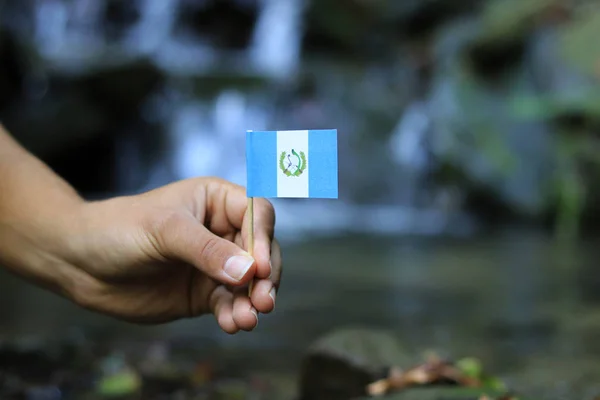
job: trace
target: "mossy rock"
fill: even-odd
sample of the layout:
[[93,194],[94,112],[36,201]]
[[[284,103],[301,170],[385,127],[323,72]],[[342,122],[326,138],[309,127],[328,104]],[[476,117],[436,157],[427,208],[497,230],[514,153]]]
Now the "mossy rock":
[[387,376],[389,368],[395,365],[405,367],[416,362],[399,343],[394,336],[385,331],[357,328],[350,328],[334,331],[315,342],[309,349],[302,366],[300,381],[300,400],[345,400],[366,395],[366,389],[369,384]]

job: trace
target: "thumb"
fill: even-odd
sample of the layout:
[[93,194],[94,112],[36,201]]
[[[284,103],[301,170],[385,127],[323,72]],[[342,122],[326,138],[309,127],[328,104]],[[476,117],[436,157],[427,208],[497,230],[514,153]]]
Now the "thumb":
[[212,278],[226,285],[242,285],[250,281],[254,275],[256,267],[256,262],[248,253],[235,244],[212,233],[204,226],[191,216],[180,215],[169,219],[161,225],[157,235],[161,254],[169,258],[180,260],[192,265]]

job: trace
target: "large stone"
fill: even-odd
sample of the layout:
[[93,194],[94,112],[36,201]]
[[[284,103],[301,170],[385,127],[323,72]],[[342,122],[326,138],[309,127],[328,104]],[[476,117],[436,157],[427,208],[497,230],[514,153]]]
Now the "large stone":
[[390,367],[395,365],[404,366],[410,365],[411,358],[392,335],[384,331],[356,328],[335,331],[318,340],[309,350],[302,366],[300,390],[300,400],[345,400],[366,395],[366,387],[371,383],[386,376]]
[[486,84],[464,70],[455,65],[451,68],[437,70],[434,87],[429,97],[428,107],[432,130],[430,141],[433,153],[441,166],[448,165],[457,170],[466,182],[454,178],[452,183],[460,185],[469,196],[483,191],[489,193],[517,214],[529,217],[538,217],[546,211],[548,194],[547,187],[553,182],[556,157],[556,141],[547,122],[536,120],[525,120],[514,115],[514,109],[510,106],[512,101],[525,93],[530,93],[534,91],[526,72],[522,67],[513,70],[511,77],[503,81],[504,90]]

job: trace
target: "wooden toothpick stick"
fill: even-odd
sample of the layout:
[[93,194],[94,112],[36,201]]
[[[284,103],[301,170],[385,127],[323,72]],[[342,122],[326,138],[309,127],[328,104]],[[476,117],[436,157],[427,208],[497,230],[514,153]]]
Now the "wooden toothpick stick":
[[[254,201],[253,197],[249,197],[248,200],[247,212],[248,212],[248,252],[253,258],[254,254]],[[252,292],[253,285],[254,279],[252,279],[249,284],[249,288],[248,295],[250,296]]]

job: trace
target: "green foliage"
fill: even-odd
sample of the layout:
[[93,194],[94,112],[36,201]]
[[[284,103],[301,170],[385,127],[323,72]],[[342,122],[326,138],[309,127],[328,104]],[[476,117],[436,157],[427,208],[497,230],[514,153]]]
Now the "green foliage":
[[543,11],[549,6],[556,2],[553,0],[495,0],[488,3],[483,13],[482,17],[484,30],[483,36],[488,38],[509,37],[521,34],[525,34],[527,30],[532,28],[531,21],[536,15]]
[[481,362],[474,358],[464,358],[457,361],[456,364],[457,368],[468,377],[476,379],[482,382],[482,389],[489,390],[496,392],[502,392],[507,390],[506,386],[499,378],[485,374]]
[[466,375],[472,378],[479,378],[482,373],[482,366],[480,361],[474,358],[464,358],[459,360],[458,360],[456,364],[459,369]]
[[101,379],[98,385],[98,393],[104,397],[118,397],[132,394],[137,392],[140,388],[141,384],[141,380],[135,371],[127,369],[119,372],[105,377]]
[[588,12],[583,13],[562,29],[560,42],[562,53],[566,60],[581,71],[594,76],[600,76],[600,46],[598,46],[598,40],[600,37],[600,9],[596,6]]
[[514,116],[521,119],[528,120],[546,120],[558,118],[565,115],[572,114],[580,114],[600,118],[600,87],[597,88],[591,87],[588,91],[577,96],[563,97],[559,94],[555,95],[541,95],[515,96],[510,102],[509,106]]

